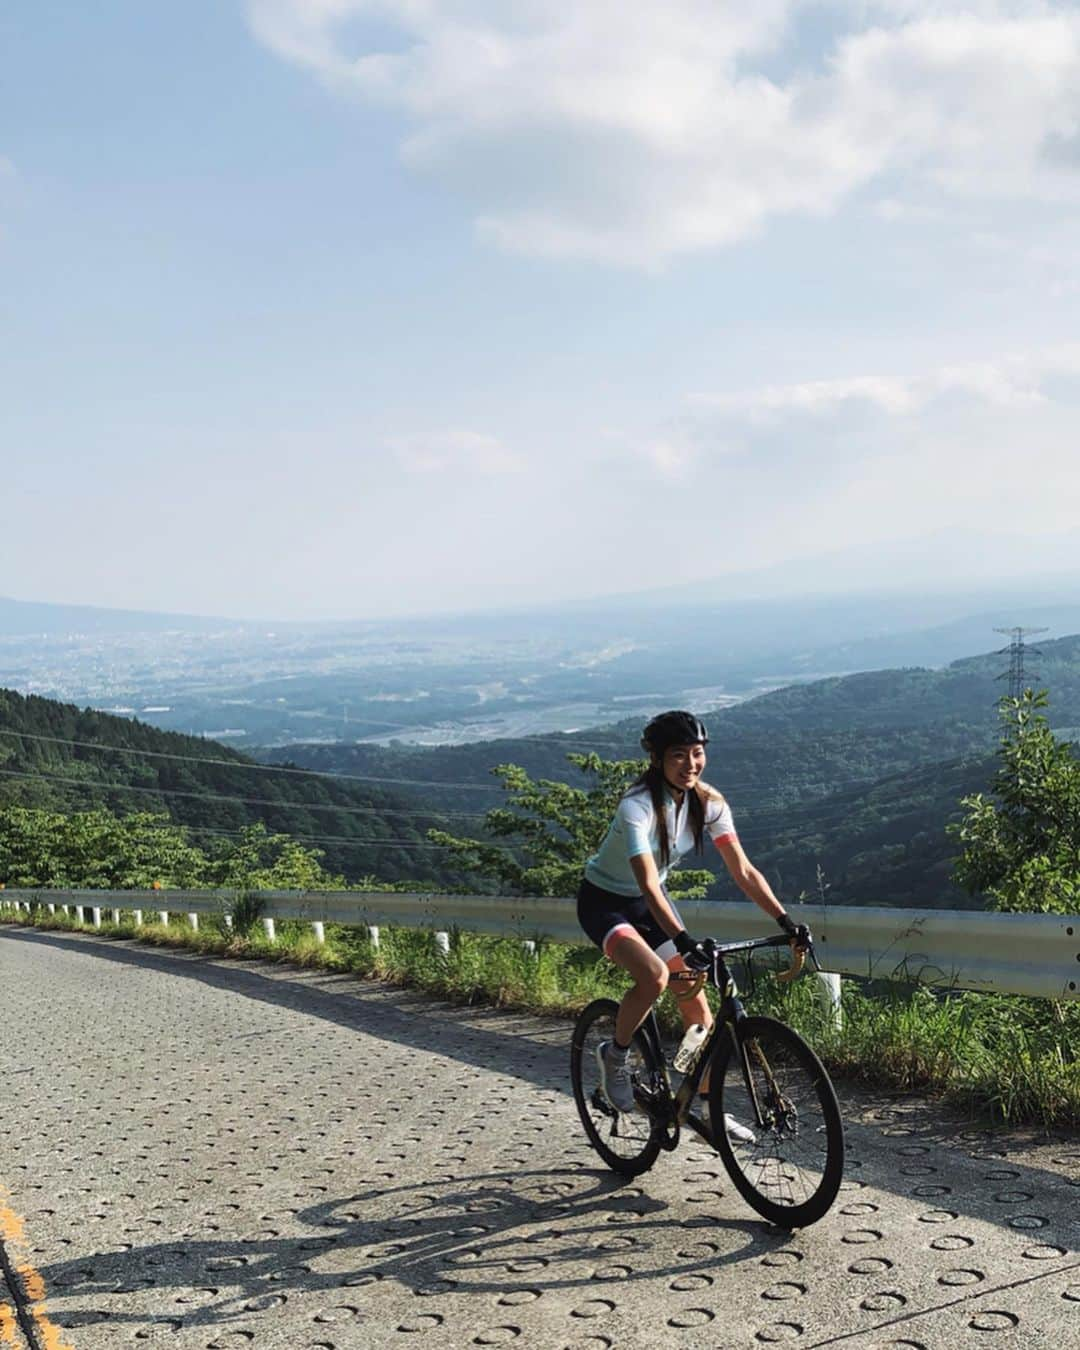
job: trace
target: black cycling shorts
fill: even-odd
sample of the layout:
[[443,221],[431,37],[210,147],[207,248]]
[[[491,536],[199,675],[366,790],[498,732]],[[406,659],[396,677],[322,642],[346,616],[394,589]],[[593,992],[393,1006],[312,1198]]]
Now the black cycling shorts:
[[663,930],[653,915],[644,896],[627,897],[606,890],[583,878],[578,892],[577,913],[579,921],[586,934],[605,954],[609,954],[610,945],[619,935],[620,931],[629,928],[638,933],[661,959],[668,963],[677,953],[673,941]]

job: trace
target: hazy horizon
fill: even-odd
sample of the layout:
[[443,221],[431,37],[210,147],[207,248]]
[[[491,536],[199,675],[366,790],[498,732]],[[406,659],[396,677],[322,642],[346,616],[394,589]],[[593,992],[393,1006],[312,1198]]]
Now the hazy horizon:
[[[60,598],[0,594],[0,599],[26,606],[39,605],[244,624],[335,625],[477,619],[505,614],[543,613],[646,604],[654,595],[660,600],[678,592],[678,605],[712,608],[723,603],[854,600],[873,595],[924,597],[976,602],[1023,590],[1034,581],[1059,586],[1080,585],[1080,529],[1046,537],[1047,551],[1039,552],[1039,540],[1028,536],[1017,539],[969,531],[949,539],[953,554],[978,547],[984,550],[967,572],[935,551],[939,536],[923,536],[896,541],[891,551],[841,550],[794,559],[761,569],[722,573],[681,584],[556,597],[528,602],[495,604],[460,610],[423,610],[357,614],[291,615],[185,611],[111,605]],[[740,583],[738,592],[708,593],[708,583]],[[908,574],[897,576],[896,561],[908,556]],[[1031,608],[1046,602],[1036,594],[1026,597]],[[1014,556],[1002,551],[1006,543],[1016,543]]]

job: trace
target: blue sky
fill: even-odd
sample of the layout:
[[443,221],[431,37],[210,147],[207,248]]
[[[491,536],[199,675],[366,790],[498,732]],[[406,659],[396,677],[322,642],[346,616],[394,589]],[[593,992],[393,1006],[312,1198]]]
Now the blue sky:
[[6,494],[0,592],[23,598],[235,615],[356,617],[548,600],[791,562],[843,548],[867,555],[898,540],[975,529],[1005,536],[1004,569],[1039,555],[1031,541],[1080,522],[1080,19],[1074,6],[1019,0],[953,6],[921,0],[858,0],[832,4],[517,0],[188,0],[182,5],[115,0],[106,6],[18,0],[0,14],[1,438]]

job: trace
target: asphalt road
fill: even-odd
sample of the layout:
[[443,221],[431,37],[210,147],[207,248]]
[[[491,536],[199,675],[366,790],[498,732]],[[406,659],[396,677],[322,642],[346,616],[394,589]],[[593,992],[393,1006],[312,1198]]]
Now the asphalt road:
[[838,1204],[822,1223],[795,1235],[771,1229],[742,1204],[713,1153],[692,1137],[629,1185],[598,1166],[579,1127],[567,1080],[569,1023],[482,1009],[455,1008],[410,992],[286,967],[216,961],[83,935],[49,934],[0,925],[0,1016],[2,1020],[0,1158],[0,1347],[88,1350],[153,1342],[184,1350],[355,1350],[373,1347],[758,1347],[1080,1347],[1080,1139],[980,1130],[918,1102],[843,1090],[850,1159]]

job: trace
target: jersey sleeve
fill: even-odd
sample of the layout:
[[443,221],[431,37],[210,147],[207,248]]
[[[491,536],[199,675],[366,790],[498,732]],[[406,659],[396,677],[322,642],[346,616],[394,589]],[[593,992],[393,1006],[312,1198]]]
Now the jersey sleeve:
[[732,814],[728,802],[724,800],[718,803],[710,803],[706,821],[706,830],[713,842],[717,844],[737,837]]
[[652,839],[653,811],[649,802],[639,795],[622,798],[619,804],[617,814],[626,843],[627,858],[631,858],[652,852]]

